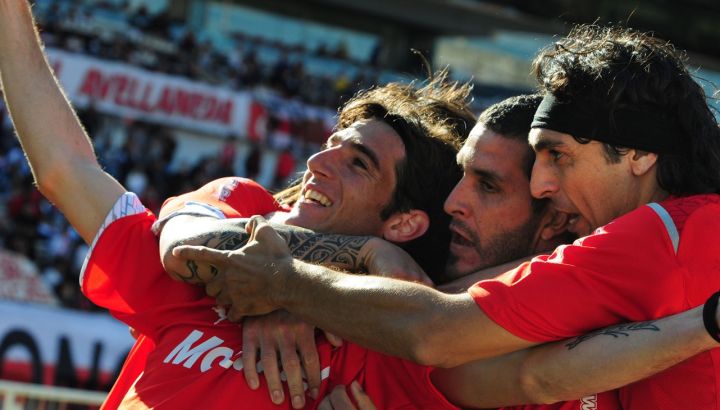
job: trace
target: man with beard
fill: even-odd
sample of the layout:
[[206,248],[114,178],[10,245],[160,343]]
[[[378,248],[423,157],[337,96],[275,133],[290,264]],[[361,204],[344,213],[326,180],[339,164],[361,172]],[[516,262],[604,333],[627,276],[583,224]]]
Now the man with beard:
[[[358,278],[292,260],[269,226],[260,221],[255,226],[253,242],[236,253],[188,247],[175,250],[177,255],[194,261],[213,263],[220,273],[208,284],[208,290],[222,305],[231,305],[230,317],[263,313],[282,308],[364,346],[423,363],[447,368],[546,342],[579,335],[593,329],[625,321],[647,321],[702,305],[716,306],[720,282],[717,233],[720,228],[720,132],[699,85],[692,78],[677,52],[668,43],[631,30],[584,26],[539,55],[534,68],[544,93],[529,138],[537,154],[530,184],[534,198],[548,198],[557,211],[570,213],[570,231],[585,236],[571,245],[560,247],[552,255],[539,257],[493,280],[481,281],[462,294],[450,296],[423,286],[382,278]],[[618,390],[623,408],[715,408],[720,399],[717,394],[717,352],[711,350],[662,373]],[[436,370],[434,379],[438,388],[460,405],[473,406],[482,399],[473,392],[472,377],[443,384],[443,375],[455,374],[457,370]],[[391,251],[373,250],[372,254],[392,261]],[[262,269],[271,260],[275,269],[272,276]],[[475,155],[471,139],[465,146]]]

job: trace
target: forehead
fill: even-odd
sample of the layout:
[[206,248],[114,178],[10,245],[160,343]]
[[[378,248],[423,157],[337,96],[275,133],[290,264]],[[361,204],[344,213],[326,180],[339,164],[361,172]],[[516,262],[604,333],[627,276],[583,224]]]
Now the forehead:
[[560,146],[571,146],[577,144],[579,144],[571,135],[547,129],[538,128],[534,128],[530,130],[528,141],[535,151],[540,151],[553,148]]
[[497,175],[502,179],[515,180],[520,179],[527,180],[523,168],[524,161],[528,152],[527,144],[519,140],[505,137],[488,129],[482,124],[478,124],[473,129],[458,155],[458,162],[465,167],[492,173]]
[[405,147],[400,137],[391,126],[382,121],[371,119],[357,121],[345,128],[334,133],[328,140],[329,144],[349,143],[359,149],[370,149],[377,157],[381,166],[389,161],[394,166],[395,162],[399,161],[405,157]]

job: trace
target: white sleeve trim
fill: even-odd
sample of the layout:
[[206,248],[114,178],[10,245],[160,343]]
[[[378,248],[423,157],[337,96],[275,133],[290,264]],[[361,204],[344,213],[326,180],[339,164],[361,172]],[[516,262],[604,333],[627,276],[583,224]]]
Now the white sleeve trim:
[[679,233],[675,224],[672,218],[666,209],[661,205],[657,203],[649,203],[648,205],[659,217],[663,223],[665,227],[670,240],[673,246],[675,254],[677,254],[679,245]]
[[225,214],[217,207],[204,203],[192,201],[187,201],[183,207],[154,222],[152,226],[152,232],[157,236],[159,236],[166,223],[173,218],[180,215],[186,215],[210,217],[217,219],[226,219]]
[[129,216],[145,212],[146,208],[141,202],[137,195],[131,192],[126,192],[121,196],[119,197],[106,217],[103,223],[95,236],[84,260],[80,275],[80,286],[82,287],[86,266],[97,242],[108,226],[115,221],[127,216]]

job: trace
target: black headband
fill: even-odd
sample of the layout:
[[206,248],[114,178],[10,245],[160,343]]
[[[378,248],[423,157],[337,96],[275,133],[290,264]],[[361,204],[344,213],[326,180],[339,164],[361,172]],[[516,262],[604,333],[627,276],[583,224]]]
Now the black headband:
[[544,97],[535,114],[531,128],[542,128],[564,133],[581,138],[586,138],[599,141],[620,147],[632,148],[655,153],[673,153],[681,149],[681,130],[676,123],[659,113],[628,108],[619,108],[610,113],[604,104],[581,101],[559,101],[553,94],[548,93]]

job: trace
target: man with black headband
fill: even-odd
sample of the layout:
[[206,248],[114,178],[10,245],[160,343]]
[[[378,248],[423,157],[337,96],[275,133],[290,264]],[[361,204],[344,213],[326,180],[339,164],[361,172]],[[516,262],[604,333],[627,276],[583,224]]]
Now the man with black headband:
[[[579,27],[554,46],[541,52],[533,65],[545,98],[529,137],[537,155],[531,179],[532,196],[549,199],[557,210],[572,214],[570,230],[584,237],[548,256],[540,256],[493,280],[479,282],[463,295],[446,295],[423,286],[379,278],[357,278],[293,260],[269,226],[260,221],[253,233],[254,241],[239,252],[218,252],[188,248],[176,250],[179,255],[215,264],[222,272],[207,288],[222,303],[232,304],[232,315],[257,314],[283,307],[328,330],[368,347],[434,366],[451,367],[554,340],[576,336],[597,328],[627,321],[649,321],[706,304],[706,329],[717,339],[716,311],[720,274],[720,132],[699,85],[692,79],[679,54],[667,43],[632,30]],[[718,409],[720,352],[714,350],[699,355],[657,375],[620,389],[620,399],[624,409]],[[453,401],[472,407],[472,391],[458,389],[457,369],[433,371],[435,384]],[[653,322],[600,334],[640,334],[651,339],[667,330]],[[219,287],[229,278],[245,280],[244,287]],[[372,253],[392,263],[391,250]],[[580,338],[567,349],[581,349],[585,339]],[[275,269],[271,276],[264,270],[269,262]],[[545,384],[541,378],[518,382]]]

